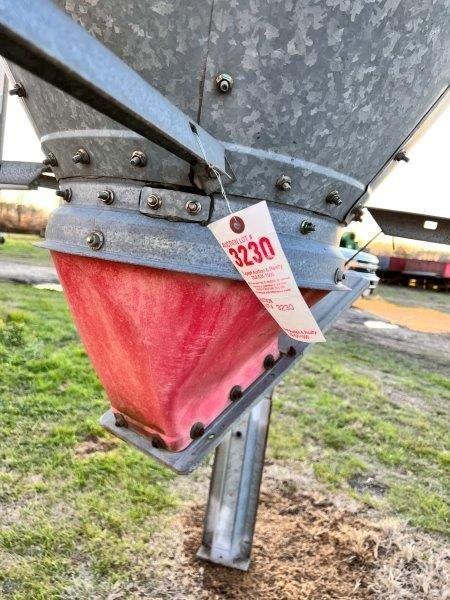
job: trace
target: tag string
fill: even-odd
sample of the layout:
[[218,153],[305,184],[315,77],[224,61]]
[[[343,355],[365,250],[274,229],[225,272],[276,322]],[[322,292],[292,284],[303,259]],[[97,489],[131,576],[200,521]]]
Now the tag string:
[[233,213],[223,185],[220,173],[212,163],[208,161],[204,147],[199,135],[195,129],[194,133],[196,136],[203,157],[209,168],[214,174],[219,182],[220,190],[222,196],[225,201],[230,214],[234,214]]

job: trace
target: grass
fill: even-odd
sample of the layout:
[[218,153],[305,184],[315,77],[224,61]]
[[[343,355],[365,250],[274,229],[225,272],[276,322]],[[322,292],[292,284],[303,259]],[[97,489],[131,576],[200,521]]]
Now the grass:
[[43,266],[52,266],[52,263],[49,251],[35,246],[34,244],[43,241],[39,236],[28,234],[6,234],[6,239],[5,243],[0,245],[0,261],[11,261]]
[[450,294],[443,292],[427,290],[420,288],[416,288],[400,286],[386,285],[381,285],[376,288],[375,294],[384,299],[395,304],[400,304],[404,306],[419,308],[429,308],[450,314]]
[[[97,423],[108,402],[80,344],[61,294],[14,284],[0,283],[0,597],[18,599],[39,599],[107,597],[115,582],[143,578],[150,587],[157,559],[154,538],[183,504],[169,472],[134,450],[108,436]],[[317,478],[332,490],[343,489],[371,507],[405,516],[411,523],[432,532],[450,533],[448,403],[450,396],[448,373],[421,360],[338,333],[328,333],[326,344],[318,345],[276,390],[268,453],[277,461],[293,463],[300,468],[311,465]],[[389,486],[385,496],[354,490],[348,482],[357,475],[373,475]],[[400,400],[404,397],[421,399],[417,406]]]

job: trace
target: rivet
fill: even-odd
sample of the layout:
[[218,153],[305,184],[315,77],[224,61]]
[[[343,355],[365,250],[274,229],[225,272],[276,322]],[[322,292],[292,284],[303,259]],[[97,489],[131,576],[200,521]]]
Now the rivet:
[[398,151],[394,157],[395,162],[396,161],[400,161],[409,162],[410,160],[406,153],[407,152],[403,149],[402,149]]
[[90,248],[94,250],[98,250],[103,246],[104,242],[104,236],[102,232],[100,231],[94,231],[87,235],[85,240],[87,244]]
[[264,369],[268,369],[272,368],[275,364],[275,359],[273,355],[272,354],[268,354],[264,359],[263,364]]
[[199,422],[197,422],[192,425],[190,432],[190,435],[191,439],[196,439],[200,437],[204,434],[205,430],[203,423]]
[[339,268],[338,268],[335,273],[334,277],[335,283],[339,283],[345,280],[346,278],[346,273],[342,270]]
[[72,198],[72,192],[71,188],[67,188],[63,190],[59,190],[55,192],[56,195],[62,198],[67,202],[70,202]]
[[9,90],[9,95],[12,96],[25,97],[27,96],[26,91],[22,83],[18,82]]
[[329,192],[325,198],[325,200],[328,204],[332,204],[338,206],[342,204],[342,199],[341,199],[339,191],[335,190],[333,190]]
[[312,222],[305,220],[300,224],[300,232],[305,235],[312,232],[316,231],[316,227]]
[[188,213],[193,215],[197,214],[201,211],[202,207],[200,202],[198,201],[193,201],[191,200],[187,202],[185,206],[186,210]]
[[224,94],[229,93],[232,89],[234,83],[233,79],[230,75],[225,73],[222,73],[217,76],[215,81],[217,90]]
[[242,396],[243,395],[242,388],[238,385],[235,386],[234,385],[230,391],[229,396],[229,397],[232,402],[239,400]]
[[280,191],[286,192],[291,190],[291,187],[292,181],[290,177],[285,175],[282,175],[276,180],[275,185]]
[[58,166],[58,162],[55,155],[53,153],[49,152],[46,157],[43,161],[43,164],[49,166],[53,167],[57,167]]
[[150,194],[148,198],[147,199],[147,205],[150,209],[155,210],[159,209],[160,208],[162,204],[162,200],[160,196],[156,194]]
[[85,149],[81,148],[76,151],[72,158],[72,161],[76,164],[82,164],[86,165],[90,163],[90,155]]
[[109,205],[113,203],[114,201],[114,192],[110,190],[107,189],[102,191],[97,194],[98,199],[102,200],[105,204]]
[[118,427],[128,428],[128,424],[124,416],[120,413],[114,413],[115,422],[115,426]]
[[134,151],[131,156],[130,160],[130,164],[133,166],[138,167],[144,167],[147,163],[147,158],[146,154],[140,151]]

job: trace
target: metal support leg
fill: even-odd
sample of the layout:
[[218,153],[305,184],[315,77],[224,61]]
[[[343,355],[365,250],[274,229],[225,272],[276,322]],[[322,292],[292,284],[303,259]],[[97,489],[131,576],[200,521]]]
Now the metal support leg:
[[272,391],[248,412],[244,413],[221,444],[216,449],[203,534],[202,545],[197,554],[198,557],[216,563],[242,570],[247,570],[249,565],[262,476],[270,416]]

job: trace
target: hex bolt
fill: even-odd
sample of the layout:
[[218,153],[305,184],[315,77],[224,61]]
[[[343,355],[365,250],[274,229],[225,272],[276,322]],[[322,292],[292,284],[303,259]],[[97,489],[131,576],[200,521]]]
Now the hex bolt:
[[225,94],[229,93],[232,90],[234,82],[232,77],[229,74],[223,73],[218,74],[215,81],[217,90],[222,93]]
[[263,364],[264,369],[266,369],[267,370],[272,368],[275,364],[275,359],[273,355],[272,354],[268,354],[264,359]]
[[201,211],[202,207],[201,203],[198,201],[196,201],[191,200],[186,203],[185,207],[187,212],[192,215],[196,215],[197,214]]
[[99,199],[103,202],[108,205],[112,204],[114,201],[114,192],[110,190],[106,189],[97,194],[98,199]]
[[340,194],[338,190],[333,190],[329,192],[325,198],[325,201],[329,204],[336,205],[334,206],[339,206],[342,204],[342,200],[340,196]]
[[22,83],[18,82],[9,90],[9,95],[12,96],[17,96],[22,98],[27,96],[26,91]]
[[46,157],[43,161],[43,164],[47,166],[56,167],[58,166],[58,162],[55,155],[51,152],[49,152]]
[[292,181],[290,177],[285,175],[282,175],[276,180],[275,187],[281,191],[286,192],[291,190],[291,187]]
[[72,161],[76,164],[82,164],[86,165],[90,163],[90,155],[85,149],[81,148],[76,151],[72,158]]
[[406,162],[406,163],[410,161],[409,157],[407,155],[405,150],[404,149],[400,149],[394,157],[394,160],[397,161],[402,161]]
[[67,202],[70,202],[72,198],[72,192],[71,188],[67,188],[63,190],[59,190],[55,192],[56,195],[62,198]]
[[190,436],[192,440],[199,438],[204,435],[205,429],[203,423],[199,422],[195,422],[191,428],[190,432]]
[[232,402],[234,402],[242,398],[243,392],[242,393],[242,388],[238,385],[234,386],[233,386],[231,390],[230,389],[229,397]]
[[156,194],[150,194],[147,200],[147,205],[150,209],[155,210],[156,210],[160,208],[162,204],[162,200],[160,196]]
[[85,240],[88,246],[93,250],[98,250],[103,246],[104,242],[104,236],[102,232],[100,231],[94,231],[87,235]]
[[334,279],[335,283],[337,284],[344,281],[346,278],[346,274],[342,269],[338,268],[335,272]]
[[130,160],[130,164],[133,166],[138,167],[144,167],[147,163],[147,158],[146,154],[140,151],[134,151],[131,156]]
[[300,232],[305,235],[310,233],[316,231],[316,227],[312,222],[305,220],[300,224]]
[[115,425],[116,427],[120,427],[127,428],[128,426],[128,424],[124,416],[120,413],[114,413]]

